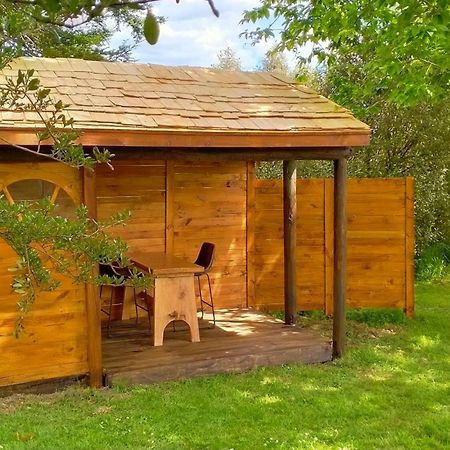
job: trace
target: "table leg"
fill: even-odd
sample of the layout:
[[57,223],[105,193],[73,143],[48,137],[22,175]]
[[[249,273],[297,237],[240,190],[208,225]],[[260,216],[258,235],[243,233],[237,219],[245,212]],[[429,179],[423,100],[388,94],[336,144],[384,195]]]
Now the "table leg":
[[154,333],[153,342],[155,346],[159,346],[163,344],[164,331],[167,325],[174,320],[178,320],[186,322],[190,329],[192,342],[199,342],[200,340],[196,306],[196,302],[194,284],[194,277],[191,275],[187,276],[181,276],[164,278],[160,277],[155,279],[155,295],[153,323],[153,329]]
[[111,320],[116,321],[123,320],[124,303],[125,299],[126,290],[125,286],[116,286],[109,289],[113,289],[112,311]]

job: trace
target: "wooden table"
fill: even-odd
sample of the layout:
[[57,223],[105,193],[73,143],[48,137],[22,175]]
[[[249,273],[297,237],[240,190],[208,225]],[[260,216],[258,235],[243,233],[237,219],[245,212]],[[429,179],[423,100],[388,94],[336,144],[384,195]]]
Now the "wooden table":
[[164,330],[169,323],[179,320],[186,322],[190,329],[192,342],[200,342],[194,282],[194,273],[201,272],[203,268],[195,264],[169,254],[140,251],[134,251],[128,255],[134,265],[143,271],[149,273],[155,278],[154,283],[153,346],[161,346],[163,342]]

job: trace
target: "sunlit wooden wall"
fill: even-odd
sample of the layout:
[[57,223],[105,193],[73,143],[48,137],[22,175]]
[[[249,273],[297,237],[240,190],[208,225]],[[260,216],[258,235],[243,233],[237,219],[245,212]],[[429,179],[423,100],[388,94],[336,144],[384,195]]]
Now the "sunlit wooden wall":
[[126,226],[117,228],[113,232],[127,240],[131,249],[136,248],[159,252],[166,251],[194,262],[203,241],[216,243],[216,258],[211,275],[215,302],[219,307],[246,306],[246,200],[247,166],[245,162],[223,162],[142,161],[129,161],[114,161],[114,172],[106,167],[99,168],[97,175],[97,189],[99,218],[106,218],[113,213],[123,209],[132,209],[132,215]]
[[[70,279],[59,277],[62,284],[56,291],[39,293],[31,312],[25,317],[25,332],[18,338],[13,337],[13,333],[18,312],[16,304],[19,297],[10,290],[14,274],[7,269],[16,265],[17,255],[6,242],[0,240],[0,386],[16,384],[17,383],[85,374],[88,370],[87,355],[87,333],[85,291],[84,285],[73,285]],[[21,164],[0,164],[0,191],[7,196],[19,190],[10,187],[20,180],[46,180],[66,193],[73,201],[73,210],[76,204],[80,203],[81,184],[79,172],[66,166],[57,164]],[[15,201],[12,195],[11,201]]]

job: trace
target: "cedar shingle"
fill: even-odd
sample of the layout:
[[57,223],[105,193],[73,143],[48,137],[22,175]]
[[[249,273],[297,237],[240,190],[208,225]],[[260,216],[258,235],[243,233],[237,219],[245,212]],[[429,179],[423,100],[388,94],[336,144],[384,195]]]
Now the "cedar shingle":
[[[77,128],[84,129],[94,128],[127,130],[160,128],[282,131],[295,130],[305,131],[322,130],[356,130],[368,132],[368,127],[354,118],[350,112],[319,95],[311,89],[275,73],[251,72],[236,72],[188,67],[168,67],[157,65],[87,61],[71,59],[19,58],[11,62],[11,69],[7,68],[0,72],[0,85],[4,80],[4,75],[15,76],[18,69],[35,69],[43,87],[52,88],[52,97],[69,104],[67,115],[74,117]],[[34,112],[2,111],[0,127],[13,123],[20,127],[40,124],[39,116]]]

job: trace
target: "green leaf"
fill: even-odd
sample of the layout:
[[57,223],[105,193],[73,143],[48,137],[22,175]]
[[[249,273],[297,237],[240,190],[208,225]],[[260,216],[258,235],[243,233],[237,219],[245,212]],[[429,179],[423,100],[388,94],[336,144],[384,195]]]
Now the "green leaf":
[[30,91],[34,91],[38,89],[40,84],[40,80],[37,78],[32,78],[28,83],[28,90]]

